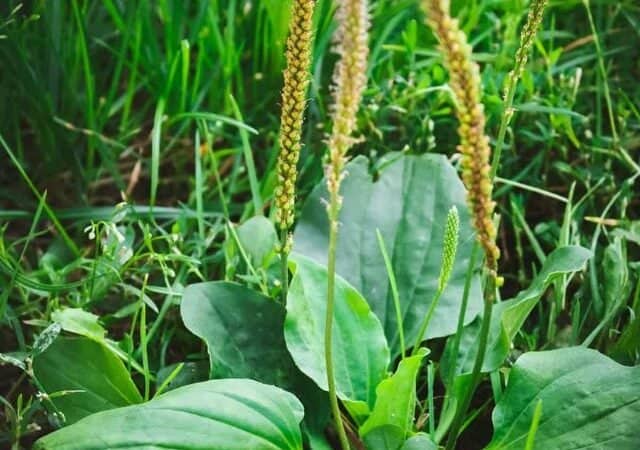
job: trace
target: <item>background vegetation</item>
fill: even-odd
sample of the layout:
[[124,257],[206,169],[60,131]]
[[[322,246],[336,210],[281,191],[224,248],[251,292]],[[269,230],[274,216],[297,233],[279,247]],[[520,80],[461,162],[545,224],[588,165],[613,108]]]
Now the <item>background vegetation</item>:
[[[287,2],[235,0],[7,1],[0,4],[0,186],[0,354],[32,354],[37,337],[55,321],[51,314],[63,307],[81,308],[98,316],[114,346],[130,358],[134,379],[150,396],[179,362],[187,362],[183,383],[207,377],[206,347],[185,330],[177,308],[183,285],[202,280],[241,280],[269,293],[278,293],[277,273],[255,272],[234,245],[239,238],[234,227],[259,211],[272,215],[284,50],[289,10]],[[624,364],[640,363],[640,213],[637,179],[640,174],[640,5],[635,1],[561,1],[552,0],[515,99],[516,111],[495,190],[500,218],[501,275],[505,276],[505,298],[527,286],[550,251],[558,245],[579,244],[596,252],[586,272],[575,278],[566,297],[564,288],[550,291],[516,338],[514,353],[586,343]],[[352,153],[370,156],[374,174],[382,157],[389,152],[454,154],[457,139],[447,78],[431,33],[415,0],[373,0],[369,81],[358,122],[362,138]],[[502,84],[511,67],[527,5],[524,0],[452,1],[452,9],[469,36],[482,71],[489,135],[495,138],[500,119]],[[299,206],[321,178],[328,118],[329,82],[335,57],[331,52],[332,2],[318,0],[311,92],[301,165]],[[45,411],[36,387],[17,367],[0,365],[0,442],[30,442],[57,420]],[[488,442],[482,419],[466,434],[470,442]]]

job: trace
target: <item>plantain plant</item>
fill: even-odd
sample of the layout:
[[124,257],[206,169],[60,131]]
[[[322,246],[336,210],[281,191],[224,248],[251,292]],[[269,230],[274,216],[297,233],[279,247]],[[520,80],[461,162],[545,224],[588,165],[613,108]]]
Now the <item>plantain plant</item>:
[[[127,356],[123,349],[109,339],[97,317],[78,308],[56,309],[51,316],[55,324],[43,332],[32,353],[5,359],[31,377],[62,428],[37,440],[34,448],[41,450],[135,449],[387,449],[396,450],[458,448],[465,428],[493,404],[493,434],[487,449],[637,448],[639,441],[634,428],[640,413],[640,367],[625,367],[586,346],[525,353],[512,362],[513,341],[550,286],[562,284],[565,294],[569,279],[580,274],[593,253],[577,245],[562,245],[546,256],[530,286],[507,299],[501,299],[500,252],[496,241],[499,219],[495,212],[494,187],[504,142],[513,114],[514,94],[543,17],[546,1],[532,1],[513,69],[506,80],[500,125],[491,158],[492,143],[487,130],[480,71],[468,39],[446,0],[423,0],[426,22],[439,43],[439,55],[449,75],[448,88],[456,114],[458,145],[455,159],[436,153],[389,152],[374,164],[363,155],[347,158],[358,139],[358,118],[367,84],[369,45],[369,3],[365,0],[340,0],[336,2],[334,46],[337,54],[332,86],[331,126],[326,141],[325,177],[309,195],[295,224],[295,204],[304,114],[311,75],[315,0],[293,0],[286,51],[273,222],[260,214],[227,228],[226,258],[238,258],[247,270],[240,283],[232,280],[204,282],[175,287],[183,326],[205,344],[210,359],[202,368],[189,361],[179,364],[161,380],[152,380],[148,369],[146,313],[156,307],[146,296],[147,277],[138,293],[142,366]],[[115,238],[111,251],[131,257],[125,237]],[[140,393],[130,374],[132,370],[144,377],[145,389]],[[192,383],[198,369],[209,380]],[[106,222],[103,228],[121,234],[115,223]],[[156,395],[151,397],[150,382],[157,381]]]

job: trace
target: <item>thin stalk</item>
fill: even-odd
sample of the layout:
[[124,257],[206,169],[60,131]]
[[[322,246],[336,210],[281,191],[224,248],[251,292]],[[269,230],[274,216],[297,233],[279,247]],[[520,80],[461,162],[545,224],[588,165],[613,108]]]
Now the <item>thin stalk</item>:
[[449,434],[445,450],[454,450],[457,439],[472,397],[479,383],[481,375],[481,371],[487,347],[492,313],[496,295],[496,279],[495,272],[491,273],[488,278],[485,293],[485,297],[483,315],[481,326],[478,348],[471,375],[471,380],[469,388],[464,393],[459,407],[456,411]]
[[401,355],[404,359],[406,349],[405,344],[403,319],[402,312],[396,278],[393,271],[391,261],[385,247],[384,241],[379,229],[376,229],[377,238],[381,253],[382,254],[390,284],[396,317],[401,351]]
[[288,260],[288,256],[289,252],[287,242],[289,238],[289,233],[288,229],[284,228],[280,230],[280,240],[281,242],[280,247],[281,277],[282,288],[281,289],[282,297],[282,301],[283,305],[286,304],[288,292],[289,279]]
[[140,341],[144,374],[144,400],[148,402],[150,395],[150,375],[148,351],[147,327],[146,312],[146,305],[143,299],[149,277],[147,273],[144,279],[142,288],[140,291],[140,296],[139,300],[141,309],[140,324]]
[[434,400],[434,391],[435,369],[433,362],[430,362],[427,369],[428,395],[427,399],[429,411],[429,434],[433,440],[435,433],[435,426],[436,414]]
[[416,356],[420,347],[420,345],[424,337],[427,327],[431,320],[436,307],[439,302],[441,296],[443,291],[442,289],[438,289],[434,296],[427,313],[422,323],[420,328],[412,351],[411,356]]
[[472,249],[469,264],[465,278],[465,281],[462,300],[457,325],[456,333],[453,338],[453,344],[452,359],[450,363],[450,378],[447,385],[452,386],[455,378],[457,355],[459,351],[461,337],[464,326],[464,324],[473,276],[474,271],[479,248],[479,243],[475,240]]
[[324,343],[325,349],[325,360],[330,403],[336,429],[337,430],[342,450],[349,450],[350,446],[342,419],[339,406],[336,388],[333,359],[332,336],[335,296],[336,260],[339,207],[339,196],[337,192],[331,192],[329,211],[330,233],[329,238],[327,288],[327,298],[325,324],[325,338]]
[[[449,367],[449,376],[445,383],[449,390],[452,388],[455,380],[457,368],[457,357],[460,346],[460,342],[464,324],[473,276],[480,246],[478,241],[475,241],[472,248],[469,265],[466,274],[461,306],[459,312],[456,332],[453,337],[453,341],[450,361],[448,361]],[[445,421],[441,420],[436,430],[435,441],[439,443],[450,428],[452,421]],[[451,396],[447,395],[442,410],[447,411],[450,407]],[[441,414],[442,418],[447,417],[446,411]],[[457,409],[457,404],[453,406]]]
[[533,0],[529,6],[529,10],[526,22],[521,32],[520,44],[515,56],[515,62],[513,70],[507,75],[503,106],[504,107],[500,125],[492,159],[491,178],[495,178],[498,170],[507,130],[514,113],[513,103],[518,82],[521,77],[527,62],[530,51],[536,37],[537,31],[541,23],[548,0]]
[[154,394],[154,398],[158,396],[164,392],[172,381],[174,380],[184,367],[185,362],[181,362],[175,367],[169,375],[162,383],[158,388]]
[[490,175],[493,180],[495,178],[499,167],[507,129],[514,112],[513,108],[513,104],[517,83],[509,83],[505,97],[504,106],[504,110],[501,119],[498,135],[495,143]]

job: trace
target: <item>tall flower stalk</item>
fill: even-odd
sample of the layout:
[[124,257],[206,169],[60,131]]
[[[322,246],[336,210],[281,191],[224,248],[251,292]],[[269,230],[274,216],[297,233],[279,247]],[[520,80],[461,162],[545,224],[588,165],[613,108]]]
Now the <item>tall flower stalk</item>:
[[485,120],[484,108],[481,102],[481,84],[478,65],[471,58],[472,50],[463,31],[459,27],[458,21],[450,16],[448,0],[424,0],[423,5],[427,15],[427,21],[433,30],[439,42],[445,65],[450,75],[449,83],[456,100],[456,114],[459,122],[458,131],[460,142],[457,148],[461,156],[462,179],[468,191],[467,198],[478,240],[485,253],[486,279],[484,309],[478,350],[472,371],[471,383],[457,405],[446,448],[450,450],[454,448],[472,396],[479,382],[482,365],[486,351],[489,328],[496,292],[498,261],[500,253],[496,243],[496,231],[493,221],[495,204],[492,198],[493,185],[491,172],[489,139],[485,133]]
[[463,179],[468,191],[468,200],[479,242],[484,251],[487,276],[485,285],[484,308],[477,354],[472,371],[470,385],[458,403],[446,445],[447,450],[454,448],[472,396],[480,380],[481,371],[486,351],[493,305],[501,279],[497,275],[500,252],[495,242],[496,232],[493,222],[494,203],[492,199],[493,180],[497,172],[507,127],[513,114],[512,108],[516,85],[523,72],[536,32],[540,25],[547,0],[532,0],[527,20],[522,32],[520,46],[515,57],[515,64],[506,81],[504,97],[504,109],[492,164],[489,163],[491,151],[488,138],[485,133],[485,119],[483,106],[480,99],[481,85],[478,65],[471,59],[471,48],[464,33],[460,29],[458,21],[450,17],[448,0],[424,0],[423,5],[427,14],[427,20],[439,41],[445,64],[450,74],[450,84],[456,99],[456,111],[459,122],[458,133],[461,141],[458,149],[462,156],[461,162]]
[[284,85],[282,91],[281,125],[279,138],[280,150],[277,166],[278,183],[275,194],[276,212],[276,220],[281,233],[281,244],[280,251],[282,267],[282,287],[283,301],[286,301],[288,286],[288,271],[287,262],[291,244],[290,229],[294,222],[295,192],[297,177],[297,165],[302,145],[301,140],[303,121],[310,75],[311,55],[313,35],[312,28],[312,22],[315,0],[293,0],[291,15],[289,35],[287,42],[286,58],[287,64],[284,74]]
[[335,51],[340,55],[334,71],[333,82],[332,129],[328,141],[329,159],[325,168],[329,198],[327,209],[330,227],[328,257],[327,301],[325,323],[325,360],[330,401],[333,416],[342,449],[349,450],[349,444],[341,417],[337,395],[333,362],[332,335],[335,295],[336,257],[338,230],[338,221],[342,200],[339,191],[347,153],[355,141],[353,134],[356,128],[356,117],[367,81],[366,76],[368,53],[368,30],[369,26],[368,5],[366,0],[340,0],[337,5],[336,18],[338,26],[334,39]]
[[522,75],[527,62],[530,51],[541,23],[548,0],[531,0],[526,22],[521,32],[520,44],[515,56],[515,60],[514,67],[507,76],[504,89],[503,104],[503,112],[497,138],[495,145],[495,150],[492,163],[492,178],[495,178],[499,165],[507,129],[510,122],[513,116],[513,103],[516,90],[517,84]]

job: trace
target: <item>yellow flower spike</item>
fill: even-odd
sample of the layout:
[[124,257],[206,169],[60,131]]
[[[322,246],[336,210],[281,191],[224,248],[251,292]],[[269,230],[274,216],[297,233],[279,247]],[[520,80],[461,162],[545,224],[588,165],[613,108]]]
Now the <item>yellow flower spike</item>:
[[[311,50],[313,34],[312,29],[312,19],[315,0],[293,0],[289,34],[286,53],[287,66],[284,72],[284,83],[282,94],[281,126],[279,139],[280,151],[277,167],[278,183],[275,194],[276,214],[276,221],[281,230],[288,231],[294,220],[295,192],[295,186],[297,178],[297,164],[302,146],[301,141],[302,128],[306,103],[306,94],[309,82],[311,58]],[[284,246],[288,248],[288,244],[283,242]]]
[[492,220],[495,204],[492,200],[493,185],[491,175],[489,138],[485,135],[485,121],[484,108],[480,100],[481,85],[479,67],[471,58],[471,48],[467,42],[466,36],[460,29],[457,20],[449,16],[449,2],[445,0],[424,0],[423,4],[427,15],[427,20],[439,41],[445,64],[450,74],[449,83],[457,101],[456,112],[459,122],[458,133],[460,137],[460,143],[457,148],[461,155],[462,179],[468,191],[468,200],[479,241],[485,252],[487,268],[496,276],[498,259],[500,254],[496,242],[496,231]]
[[335,51],[340,57],[334,70],[333,81],[333,96],[334,102],[332,108],[333,127],[328,140],[329,156],[329,164],[327,168],[328,191],[338,193],[340,184],[340,178],[346,159],[346,154],[355,141],[352,135],[356,127],[356,117],[367,81],[366,76],[368,56],[369,52],[368,39],[369,18],[367,0],[344,0],[337,3],[336,17],[338,28],[334,37]]

